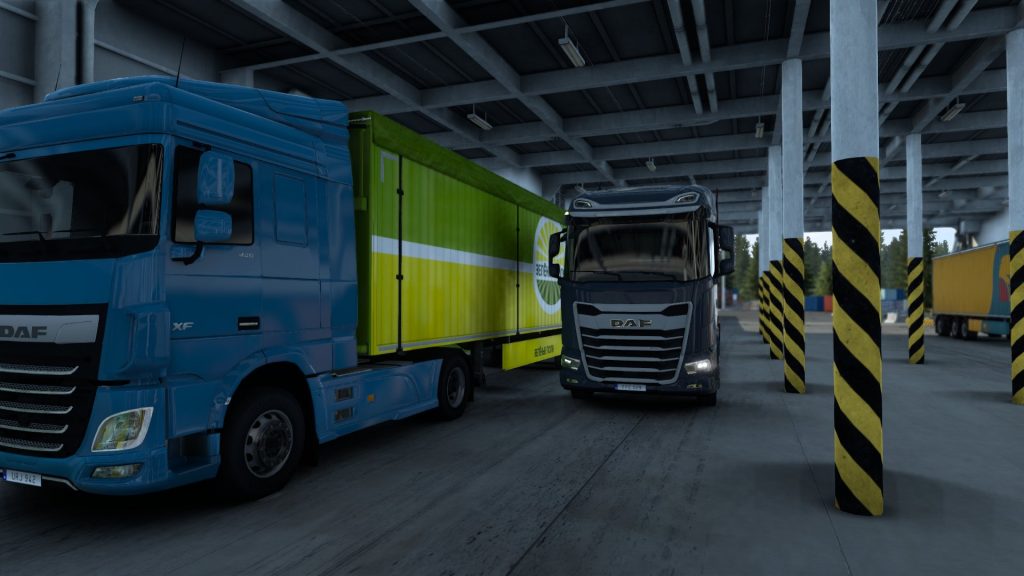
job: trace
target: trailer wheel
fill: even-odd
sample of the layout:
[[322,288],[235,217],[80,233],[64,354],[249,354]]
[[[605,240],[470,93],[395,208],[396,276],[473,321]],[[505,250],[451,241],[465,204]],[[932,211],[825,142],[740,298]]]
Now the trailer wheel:
[[963,338],[962,333],[963,323],[960,318],[955,318],[951,320],[951,334],[954,338],[961,339]]
[[299,403],[289,392],[277,388],[259,387],[248,390],[235,400],[227,416],[221,438],[221,464],[216,481],[220,492],[232,500],[255,500],[283,489],[294,473],[302,458],[306,435],[304,414]]
[[960,322],[960,337],[965,340],[976,340],[979,333],[969,330],[969,319],[962,319]]
[[471,379],[468,365],[461,354],[450,354],[443,359],[437,390],[439,404],[436,413],[442,420],[453,420],[459,418],[466,409],[466,404],[471,394]]
[[937,335],[943,337],[948,336],[947,322],[944,316],[937,316],[935,319],[934,328]]

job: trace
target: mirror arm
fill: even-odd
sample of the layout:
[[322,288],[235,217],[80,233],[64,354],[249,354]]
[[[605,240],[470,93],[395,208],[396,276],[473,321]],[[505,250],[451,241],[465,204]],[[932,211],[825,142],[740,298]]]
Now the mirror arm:
[[172,258],[171,260],[177,262],[182,262],[186,266],[192,265],[201,257],[204,250],[204,243],[200,242],[196,242],[196,248],[190,256]]

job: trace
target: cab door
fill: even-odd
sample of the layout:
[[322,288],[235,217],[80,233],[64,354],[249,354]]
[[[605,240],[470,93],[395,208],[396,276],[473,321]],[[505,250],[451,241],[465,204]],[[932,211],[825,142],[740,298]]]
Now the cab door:
[[[226,151],[218,151],[233,159],[234,173],[233,194],[227,203],[213,207],[201,205],[197,200],[197,185],[201,150],[179,145],[173,152],[173,191],[170,228],[171,248],[166,268],[166,289],[171,318],[172,363],[170,373],[196,375],[206,379],[219,379],[242,360],[259,350],[262,325],[261,260],[254,232],[254,173],[258,168],[257,164]],[[194,228],[197,211],[214,208],[231,216],[231,236],[222,242],[197,245]]]

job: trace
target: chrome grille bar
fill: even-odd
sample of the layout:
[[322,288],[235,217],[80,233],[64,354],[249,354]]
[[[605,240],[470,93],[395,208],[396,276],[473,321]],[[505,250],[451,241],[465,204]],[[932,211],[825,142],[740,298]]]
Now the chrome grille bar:
[[73,410],[73,406],[61,406],[34,404],[6,401],[0,401],[0,410],[12,412],[35,414],[66,415]]

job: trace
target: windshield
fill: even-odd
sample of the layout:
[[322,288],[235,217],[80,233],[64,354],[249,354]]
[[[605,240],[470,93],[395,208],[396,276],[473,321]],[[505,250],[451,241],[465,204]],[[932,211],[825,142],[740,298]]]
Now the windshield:
[[569,254],[569,278],[574,281],[648,281],[657,280],[690,281],[711,275],[711,249],[706,218],[693,213],[644,217],[579,219],[570,223]]
[[0,260],[4,261],[118,256],[142,250],[156,243],[158,232],[162,167],[162,147],[154,143],[23,159],[15,159],[0,163]]

